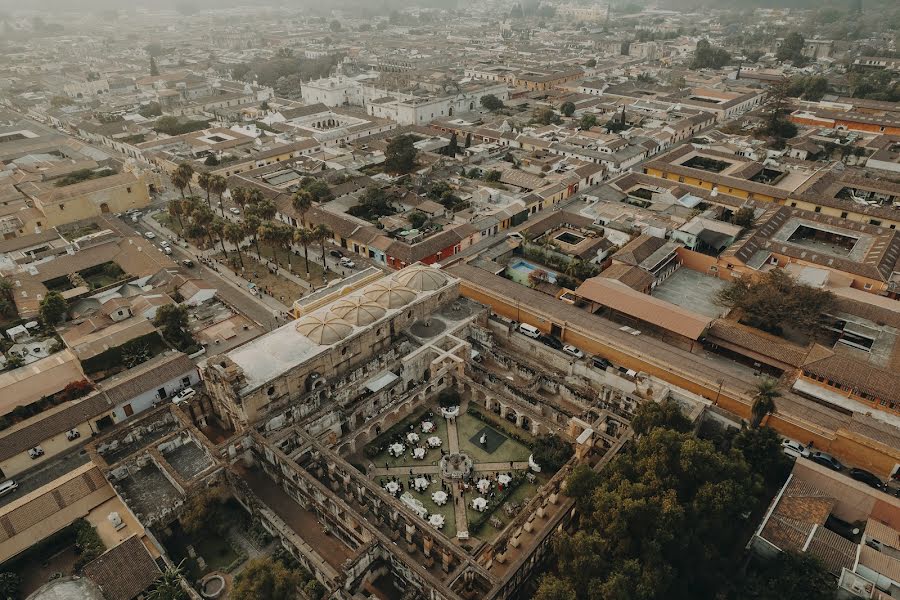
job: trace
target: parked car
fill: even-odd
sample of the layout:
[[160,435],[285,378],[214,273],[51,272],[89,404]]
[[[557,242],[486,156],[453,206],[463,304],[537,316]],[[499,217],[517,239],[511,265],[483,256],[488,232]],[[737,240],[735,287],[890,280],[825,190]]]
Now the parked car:
[[329,254],[333,257],[338,258],[343,258],[344,254],[340,251],[335,249],[329,250]]
[[549,347],[553,348],[557,350],[563,350],[563,346],[562,342],[555,337],[547,335],[542,335],[537,339],[542,343]]
[[612,366],[612,363],[608,360],[602,357],[598,356],[592,356],[592,363],[594,367],[599,369],[604,370]]
[[231,207],[228,211],[235,215],[239,215],[240,214],[240,210],[239,209],[235,207]]
[[801,457],[808,458],[810,453],[808,448],[799,442],[785,438],[782,442],[782,452],[790,457],[797,458]]
[[810,453],[809,458],[811,460],[836,471],[840,471],[843,469],[843,465],[839,461],[829,454],[817,451]]
[[170,246],[170,242],[167,240],[163,239],[160,243],[161,245],[166,247]]
[[149,231],[144,234],[147,239],[154,239],[156,236],[155,232]]
[[177,394],[173,398],[173,403],[178,404],[182,404],[187,402],[191,398],[196,395],[196,391],[192,388],[189,387],[182,390]]
[[195,264],[192,260],[188,259],[183,259],[181,262],[185,267],[192,268],[196,265]]
[[355,263],[350,259],[346,257],[344,257],[340,259],[339,263],[342,267],[349,268],[355,268]]
[[165,254],[167,255],[171,255],[173,251],[172,250],[170,246],[166,245],[162,245],[161,247],[161,251]]
[[535,327],[525,323],[519,323],[518,328],[519,332],[523,334],[534,339],[538,339],[541,335],[540,331]]
[[581,350],[574,346],[568,344],[563,346],[562,351],[574,357],[579,359],[584,357],[584,353]]
[[18,483],[13,480],[5,480],[0,486],[0,496],[4,496],[13,492],[18,488]]
[[857,468],[850,468],[847,474],[853,479],[859,481],[876,489],[885,490],[886,486],[882,480],[874,474],[863,469]]

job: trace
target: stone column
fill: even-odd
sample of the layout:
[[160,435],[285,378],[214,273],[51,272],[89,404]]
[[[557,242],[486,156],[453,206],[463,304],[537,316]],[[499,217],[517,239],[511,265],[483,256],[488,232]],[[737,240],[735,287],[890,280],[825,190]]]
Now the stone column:
[[407,553],[414,554],[417,549],[414,540],[414,535],[416,531],[415,525],[408,523],[405,526],[405,537],[407,544]]
[[516,426],[521,428],[522,426],[523,421],[523,417],[520,413],[516,413]]
[[502,404],[500,406],[500,416],[505,419],[508,412],[508,409],[506,405]]
[[449,551],[444,550],[442,553],[442,568],[446,574],[450,572],[451,561],[452,557]]

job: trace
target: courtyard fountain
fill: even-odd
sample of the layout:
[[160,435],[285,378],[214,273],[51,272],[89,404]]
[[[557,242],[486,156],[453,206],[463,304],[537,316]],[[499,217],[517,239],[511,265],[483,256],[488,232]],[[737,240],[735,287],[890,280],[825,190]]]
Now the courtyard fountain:
[[474,461],[468,455],[461,453],[450,453],[444,455],[440,461],[440,470],[442,478],[453,479],[462,479],[468,476],[472,471],[474,467]]

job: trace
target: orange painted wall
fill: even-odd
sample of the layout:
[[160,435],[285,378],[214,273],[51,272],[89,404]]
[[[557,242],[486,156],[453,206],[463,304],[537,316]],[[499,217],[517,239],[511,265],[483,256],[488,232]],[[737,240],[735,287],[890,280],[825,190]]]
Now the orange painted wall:
[[[776,413],[768,416],[763,423],[776,430],[779,434],[806,443],[812,440],[816,447],[833,454],[842,460],[869,470],[883,477],[887,477],[900,462],[900,451],[868,440],[842,428],[832,431],[788,419]],[[750,419],[750,400],[739,396],[729,389],[727,379],[720,393],[718,385],[683,376],[664,367],[650,362],[645,358],[632,355],[625,349],[611,346],[597,339],[588,332],[569,327],[564,323],[556,323],[563,328],[562,341],[574,345],[587,353],[600,355],[621,366],[647,373],[672,384],[711,400],[718,398],[716,404],[723,409],[743,419]],[[495,314],[514,320],[530,324],[549,334],[553,323],[528,307],[495,297],[463,280],[460,289],[462,295],[490,307]]]

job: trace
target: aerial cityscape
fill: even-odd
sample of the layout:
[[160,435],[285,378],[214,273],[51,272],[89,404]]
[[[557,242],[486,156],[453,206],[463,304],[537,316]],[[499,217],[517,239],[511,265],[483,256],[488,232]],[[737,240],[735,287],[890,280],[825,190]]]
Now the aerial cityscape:
[[900,3],[892,0],[265,0],[150,0],[137,4],[98,0],[0,2],[0,600],[900,600]]

